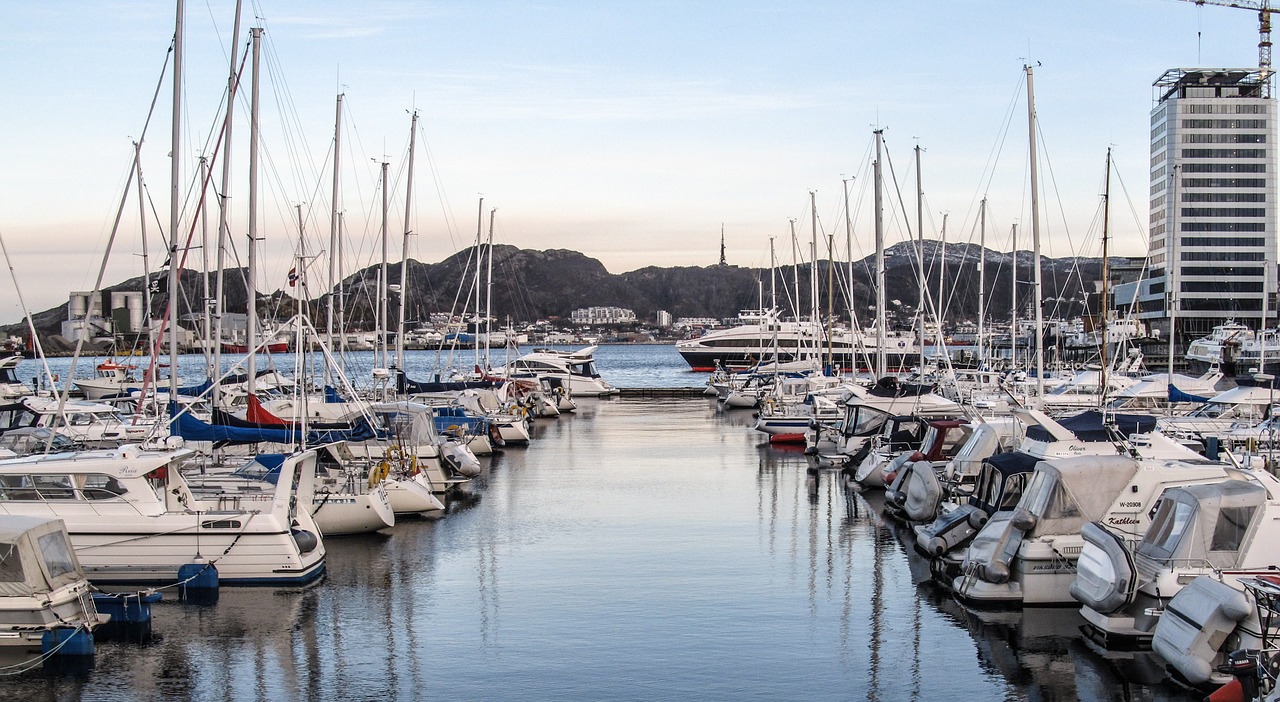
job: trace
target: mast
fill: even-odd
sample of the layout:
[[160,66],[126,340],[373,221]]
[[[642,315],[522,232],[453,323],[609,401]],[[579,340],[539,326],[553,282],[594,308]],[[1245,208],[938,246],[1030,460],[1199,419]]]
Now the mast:
[[947,234],[947,225],[949,214],[944,213],[941,231],[940,247],[939,252],[939,266],[938,297],[936,302],[938,333],[940,338],[942,333],[943,313],[946,302],[944,287],[946,274],[945,265],[945,258]]
[[834,231],[827,234],[828,254],[827,317],[825,327],[827,342],[827,364],[830,373],[834,374],[834,349],[833,345],[834,317]]
[[[210,310],[207,302],[210,297],[210,286],[208,208],[205,206],[209,181],[208,174],[209,166],[208,159],[202,155],[199,161],[199,175],[202,186],[199,209],[201,214],[202,234],[201,252],[202,258],[202,293],[201,300],[205,302],[202,306],[202,336],[206,344],[212,332]],[[209,363],[210,353],[207,344],[203,349],[205,360]]]
[[770,297],[771,303],[770,312],[766,319],[770,326],[774,351],[774,356],[775,362],[777,362],[778,352],[778,335],[780,323],[777,317],[776,286],[776,265],[774,237],[770,235],[769,239],[770,245]]
[[[329,246],[327,288],[329,292],[326,325],[326,346],[331,352],[334,348],[333,339],[335,327],[335,297],[340,297],[339,285],[340,271],[337,265],[339,242],[339,215],[340,183],[341,141],[342,111],[344,94],[339,93],[336,99],[333,171],[331,202],[330,241]],[[329,364],[325,363],[325,384],[332,384],[332,370]]]
[[1013,259],[1011,281],[1011,346],[1010,361],[1015,370],[1018,366],[1017,356],[1018,334],[1018,269],[1017,258],[1018,248],[1017,223],[1012,225],[1011,231]]
[[[860,350],[863,350],[861,329],[857,328],[854,306],[854,274],[852,242],[852,232],[851,213],[849,207],[849,199],[848,186],[851,179],[843,179],[843,191],[846,226],[847,275],[848,294],[847,299],[850,322],[850,341],[858,340]],[[855,361],[856,357],[851,342],[849,350],[850,373],[856,371]]]
[[978,313],[977,328],[978,354],[977,359],[979,369],[985,370],[984,354],[985,346],[984,326],[985,316],[985,269],[986,253],[985,244],[986,208],[987,200],[985,195],[980,204],[980,233],[979,252],[980,256],[979,267]]
[[1035,324],[1037,387],[1037,395],[1036,408],[1042,407],[1044,392],[1044,371],[1042,277],[1037,164],[1036,131],[1036,118],[1035,114],[1033,68],[1026,65],[1027,82],[1030,166],[1029,171],[1031,181],[1031,206],[1034,276]]
[[875,282],[876,296],[876,327],[877,331],[876,372],[877,381],[886,375],[886,330],[887,318],[885,281],[886,277],[884,247],[882,159],[883,129],[874,130],[876,141],[876,158],[873,165],[874,175],[874,218],[876,257],[876,278]]
[[[337,328],[339,339],[339,349],[344,358],[347,350],[347,339],[345,319],[345,295],[338,291]],[[336,251],[338,263],[339,276],[344,269],[344,258],[343,249],[340,244]],[[341,210],[338,214],[338,237],[339,245],[342,240],[343,227],[345,218]]]
[[412,114],[408,161],[403,246],[400,276],[400,286],[398,316],[398,328],[396,340],[396,364],[398,368],[404,369],[404,345],[406,301],[408,290],[408,272],[409,238],[412,234],[410,222],[411,212],[416,136],[418,114],[415,109]]
[[249,205],[247,271],[246,281],[247,315],[246,344],[248,352],[247,367],[247,389],[249,394],[254,394],[256,386],[257,324],[256,295],[256,255],[258,216],[257,208],[258,184],[259,99],[260,91],[260,42],[262,27],[251,27],[252,49],[251,111],[250,126],[249,173]]
[[480,359],[479,354],[480,312],[480,282],[481,248],[483,229],[483,205],[484,199],[482,196],[479,201],[477,219],[477,230],[475,248],[475,269],[473,283],[474,316],[475,322],[474,333],[472,342],[474,365],[479,366]]
[[496,208],[492,208],[490,212],[489,226],[487,242],[487,276],[485,313],[484,317],[485,351],[484,361],[486,369],[490,368],[490,344],[489,340],[490,328],[490,321],[492,314],[493,263],[493,238],[494,220],[496,213]]
[[789,220],[790,227],[793,261],[793,288],[795,298],[793,304],[794,316],[798,323],[802,318],[800,307],[800,300],[798,272],[799,263],[798,244],[795,228],[796,220],[793,218]]
[[[225,294],[225,250],[230,237],[228,195],[231,185],[231,148],[234,107],[238,84],[237,74],[238,42],[241,17],[241,0],[237,0],[230,49],[227,96],[227,110],[224,116],[223,133],[221,186],[218,191],[219,203],[219,220],[218,243],[216,255],[215,291],[212,302],[215,328],[213,334],[213,365],[208,375],[210,380],[217,380],[222,374],[221,343],[223,336],[223,317]],[[220,407],[221,390],[220,383],[214,382],[212,390],[213,407]]]
[[823,326],[819,312],[819,291],[817,266],[818,262],[818,247],[816,197],[816,191],[809,191],[811,203],[811,271],[810,278],[811,304],[811,317],[815,335],[813,352],[815,357],[821,357],[822,330]]
[[[388,311],[388,269],[389,247],[388,228],[389,206],[388,179],[388,162],[382,161],[380,165],[380,184],[382,200],[382,211],[380,232],[381,246],[381,256],[378,285],[378,308],[377,312],[378,358],[379,368],[388,368],[388,352],[386,340]],[[384,382],[383,387],[383,401],[386,401],[386,386]]]
[[[1106,406],[1108,357],[1107,353],[1109,316],[1108,291],[1108,278],[1109,212],[1110,196],[1111,149],[1107,148],[1106,173],[1104,179],[1102,246],[1102,275],[1101,308],[1102,328],[1100,348],[1100,406]],[[1168,381],[1172,382],[1171,375]]]
[[[154,329],[151,324],[152,304],[152,299],[149,257],[149,246],[147,238],[147,221],[146,202],[141,167],[140,142],[134,142],[135,150],[135,164],[140,214],[140,221],[142,244],[142,254],[145,283],[143,287],[144,307],[144,322],[146,326],[148,349],[155,349]],[[152,383],[151,387],[155,387],[154,382],[158,370],[155,363],[150,363],[148,367],[149,379]],[[146,401],[144,397],[140,402]]]
[[178,278],[179,260],[177,254],[179,242],[181,159],[181,106],[183,66],[183,34],[184,0],[177,0],[174,40],[173,97],[172,101],[171,140],[170,224],[169,263],[167,297],[169,328],[170,385],[170,399],[177,398],[179,370],[176,365],[178,354],[178,304]]
[[918,243],[917,260],[919,269],[918,282],[918,295],[919,303],[917,311],[919,322],[919,366],[921,375],[925,374],[925,320],[926,300],[925,271],[923,257],[924,244],[923,227],[923,197],[921,163],[922,149],[918,144],[915,148],[916,167],[917,205],[917,239]]

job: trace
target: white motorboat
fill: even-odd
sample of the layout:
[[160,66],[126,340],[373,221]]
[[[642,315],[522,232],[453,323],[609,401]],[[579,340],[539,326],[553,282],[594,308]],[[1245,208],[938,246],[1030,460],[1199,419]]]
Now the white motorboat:
[[270,505],[242,505],[234,498],[199,500],[188,487],[183,471],[198,472],[195,453],[188,449],[144,450],[133,444],[114,449],[31,456],[0,461],[0,514],[62,518],[77,554],[91,581],[102,583],[174,583],[182,566],[203,561],[214,564],[223,583],[245,585],[296,584],[314,580],[325,571],[325,549],[309,510],[297,508],[312,501],[316,456],[314,451],[297,452],[284,459]]
[[33,417],[19,421],[22,425],[49,428],[87,448],[110,448],[126,443],[141,443],[160,434],[168,434],[167,427],[158,426],[157,419],[125,415],[112,405],[102,403],[70,400],[62,404],[60,416],[58,398],[33,396],[23,400],[24,405]]
[[1262,470],[1231,470],[1227,479],[1218,482],[1172,488],[1162,495],[1147,532],[1134,547],[1128,530],[1095,523],[1086,524],[1081,533],[1085,541],[1070,594],[1080,603],[1090,638],[1104,647],[1129,649],[1150,646],[1158,620],[1167,613],[1168,601],[1199,575],[1212,576],[1243,594],[1242,578],[1277,574],[1276,544],[1280,536],[1280,480]]
[[0,400],[12,400],[34,394],[33,388],[19,379],[17,375],[17,367],[23,359],[19,354],[0,358]]
[[1140,538],[1147,530],[1153,508],[1166,488],[1221,481],[1227,474],[1224,464],[1203,460],[1138,460],[1126,455],[1100,455],[1041,460],[1014,511],[994,513],[973,540],[951,588],[960,600],[984,606],[1059,605],[1075,602],[1069,593],[1076,574],[1076,562],[1085,542],[1080,531],[1087,522],[1098,521],[1123,529],[1133,538]]
[[1210,334],[1194,340],[1188,345],[1185,358],[1197,372],[1208,370],[1212,365],[1230,369],[1234,368],[1243,345],[1255,340],[1255,332],[1245,325],[1229,320],[1223,324],[1213,327]]
[[0,516],[0,647],[12,646],[33,647],[39,652],[46,634],[59,630],[91,632],[108,618],[97,613],[90,585],[71,545],[63,521],[53,518],[29,516]]
[[550,349],[537,349],[512,361],[506,372],[511,375],[532,374],[550,374],[562,376],[567,375],[569,380],[569,394],[574,397],[604,397],[619,394],[619,390],[607,382],[600,374],[595,366],[593,353],[597,350],[597,346],[589,346],[578,350],[569,352]]
[[[830,357],[835,365],[843,369],[870,370],[877,353],[877,332],[873,330],[859,331],[837,330],[828,338],[823,326],[811,321],[781,321],[772,310],[744,310],[737,315],[739,324],[730,328],[711,331],[702,336],[678,341],[675,348],[694,371],[710,372],[719,367],[740,369],[752,366],[764,359],[775,359],[781,362]],[[885,351],[887,370],[897,372],[919,364],[921,350],[914,335],[887,331]]]
[[108,360],[96,365],[94,377],[90,379],[74,379],[74,383],[81,391],[87,400],[94,401],[127,393],[130,388],[139,388],[142,384],[132,373],[135,367]]

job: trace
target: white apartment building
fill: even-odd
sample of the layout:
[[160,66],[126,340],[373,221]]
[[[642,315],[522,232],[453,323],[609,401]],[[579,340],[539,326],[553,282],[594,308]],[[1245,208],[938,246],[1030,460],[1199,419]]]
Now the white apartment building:
[[609,324],[622,324],[633,323],[638,321],[633,310],[615,307],[589,307],[573,310],[571,314],[571,319],[574,324],[592,325]]
[[1277,212],[1275,206],[1276,126],[1275,105],[1258,69],[1170,69],[1154,83],[1154,107],[1151,114],[1149,269],[1147,279],[1116,287],[1116,306],[1125,307],[1136,295],[1140,319],[1162,320],[1167,334],[1170,305],[1175,304],[1178,336],[1187,339],[1209,332],[1213,326],[1231,318],[1257,328],[1265,316],[1273,326],[1276,314]]

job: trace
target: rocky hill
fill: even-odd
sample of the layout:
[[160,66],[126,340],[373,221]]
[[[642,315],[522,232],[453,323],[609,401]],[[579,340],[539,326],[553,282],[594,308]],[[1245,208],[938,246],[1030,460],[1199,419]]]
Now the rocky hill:
[[[493,282],[490,289],[482,273],[479,298],[483,302],[491,293],[493,315],[500,320],[528,321],[568,317],[574,309],[590,306],[614,306],[633,309],[640,320],[652,320],[659,309],[675,317],[734,317],[739,310],[758,307],[761,289],[768,298],[771,271],[733,266],[646,268],[619,274],[609,273],[599,261],[568,249],[528,250],[506,245],[493,246]],[[978,304],[979,262],[985,257],[988,306],[1000,317],[1010,308],[1012,255],[967,244],[947,244],[944,260],[940,260],[941,243],[927,240],[924,244],[925,274],[931,297],[937,296],[939,270],[945,277],[947,319],[954,321],[975,318]],[[411,323],[432,313],[473,309],[476,297],[475,246],[433,264],[409,260],[406,314]],[[1101,258],[1043,259],[1045,315],[1074,316],[1083,313],[1086,298],[1096,307]],[[918,301],[918,265],[914,244],[903,242],[886,251],[886,294],[891,312],[913,310]],[[371,327],[375,317],[377,266],[353,273],[342,282],[348,316],[354,326]],[[800,309],[806,313],[812,305],[809,283],[812,266],[805,264],[795,270],[789,265],[775,271],[780,308],[792,309],[794,280],[799,279]],[[865,324],[874,308],[874,255],[852,263],[856,312]],[[826,261],[817,262],[821,309],[826,309],[828,283],[835,291],[834,310],[846,318],[848,307],[842,292],[851,266],[839,261],[831,272]],[[1020,307],[1030,315],[1033,271],[1030,251],[1017,253]],[[183,270],[179,310],[184,315],[200,308],[200,275]],[[259,313],[269,317],[289,317],[297,304],[280,291],[259,297]],[[244,269],[227,270],[228,312],[244,312]],[[42,335],[57,334],[68,313],[66,304],[35,315],[35,322]],[[313,290],[312,312],[321,327],[328,296]],[[141,277],[124,281],[108,290],[142,290]],[[400,285],[399,263],[389,266],[389,283]],[[157,311],[168,303],[162,290],[152,304]],[[19,324],[6,330],[21,335]],[[392,300],[392,319],[398,303]]]

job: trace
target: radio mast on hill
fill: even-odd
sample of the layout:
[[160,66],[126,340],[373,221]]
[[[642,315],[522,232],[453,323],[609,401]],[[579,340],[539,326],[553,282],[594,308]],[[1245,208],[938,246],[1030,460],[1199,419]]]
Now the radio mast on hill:
[[727,265],[725,253],[724,225],[722,222],[721,233],[720,251],[720,255],[719,266],[725,266]]

